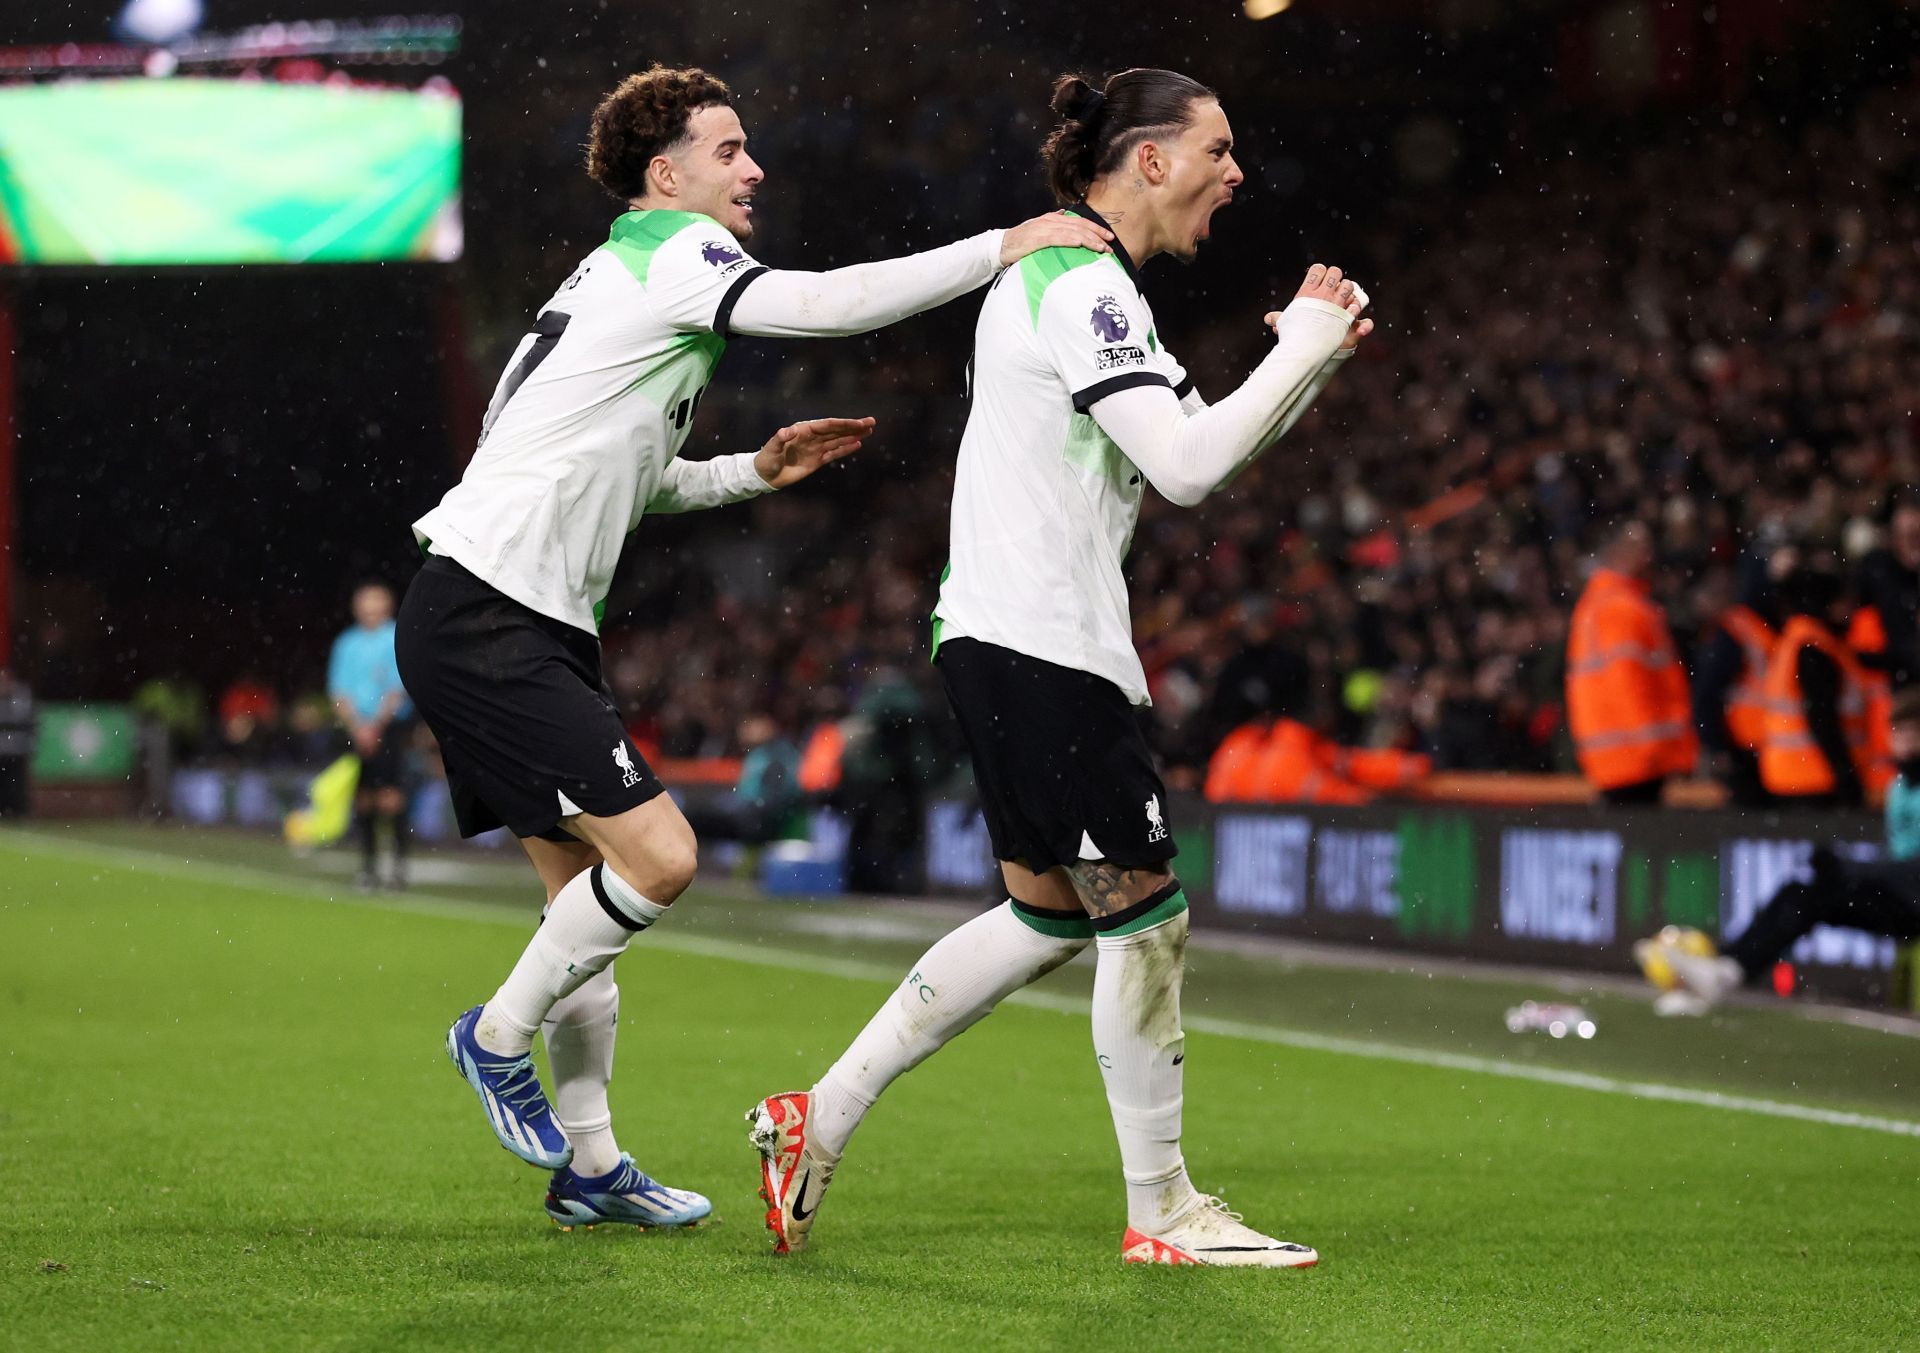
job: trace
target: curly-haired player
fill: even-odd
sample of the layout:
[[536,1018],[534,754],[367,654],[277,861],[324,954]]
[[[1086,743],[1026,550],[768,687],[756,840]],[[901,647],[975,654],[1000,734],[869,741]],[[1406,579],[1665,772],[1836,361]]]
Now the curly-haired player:
[[[786,487],[859,447],[873,419],[818,419],[782,428],[760,450],[695,462],[676,459],[730,333],[807,337],[863,333],[958,297],[1038,247],[1107,248],[1108,232],[1088,221],[1049,216],[915,255],[823,273],[771,271],[745,253],[761,177],[725,83],[700,70],[655,67],[625,80],[594,111],[588,173],[629,208],[545,304],[509,362],[486,412],[480,446],[463,478],[414,528],[427,557],[398,614],[397,657],[406,689],[439,740],[463,836],[504,825],[520,837],[548,895],[544,920],[493,998],[461,1015],[447,1035],[446,1050],[479,1099],[489,1128],[507,1150],[553,1173],[545,1208],[559,1224],[687,1225],[710,1211],[703,1196],[654,1183],[615,1145],[607,1099],[619,1000],[610,965],[631,940],[661,916],[694,876],[695,842],[689,826],[629,739],[601,673],[598,627],[618,557],[645,514],[710,508]],[[550,1103],[529,1059],[532,1037],[544,1028],[556,1088]]]

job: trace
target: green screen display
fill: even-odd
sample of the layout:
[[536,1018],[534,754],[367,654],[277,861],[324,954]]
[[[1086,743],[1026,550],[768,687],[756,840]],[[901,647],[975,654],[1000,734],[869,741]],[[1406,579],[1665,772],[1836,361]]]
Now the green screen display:
[[460,253],[459,192],[461,103],[449,87],[413,90],[183,78],[94,80],[0,87],[0,263],[74,265],[291,263],[453,259]]
[[31,772],[35,781],[66,783],[123,781],[133,774],[137,760],[139,733],[137,717],[129,706],[110,704],[47,703],[39,706],[38,727]]

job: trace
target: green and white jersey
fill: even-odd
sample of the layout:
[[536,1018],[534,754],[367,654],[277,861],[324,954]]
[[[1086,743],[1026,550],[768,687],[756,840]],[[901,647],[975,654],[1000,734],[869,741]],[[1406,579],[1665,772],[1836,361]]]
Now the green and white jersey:
[[463,478],[413,529],[421,545],[452,559],[500,592],[542,614],[596,634],[623,543],[647,510],[672,511],[715,505],[766,490],[745,454],[670,470],[725,345],[730,312],[749,281],[765,272],[724,228],[707,216],[667,210],[629,212],[616,220],[607,242],[588,255],[541,309],[534,326],[517,347],[487,409],[480,445]]
[[1142,665],[1134,647],[1123,564],[1137,520],[1146,478],[1088,412],[1094,403],[1120,391],[1148,385],[1166,386],[1183,398],[1192,386],[1184,369],[1161,344],[1134,269],[1116,241],[1113,253],[1053,247],[1027,256],[994,283],[978,318],[972,370],[972,403],[959,454],[951,513],[951,554],[935,610],[934,642],[966,636],[1111,680],[1135,704],[1150,704]]

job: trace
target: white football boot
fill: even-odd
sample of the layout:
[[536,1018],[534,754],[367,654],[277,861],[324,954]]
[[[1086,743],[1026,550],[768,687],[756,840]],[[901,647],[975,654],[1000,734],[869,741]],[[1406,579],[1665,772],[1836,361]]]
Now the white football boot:
[[829,1160],[813,1146],[809,1133],[811,1101],[810,1092],[786,1092],[766,1098],[747,1112],[750,1143],[762,1158],[761,1198],[769,1205],[764,1221],[774,1239],[774,1252],[787,1255],[804,1249],[820,1203],[837,1165],[837,1159]]
[[1709,1006],[1715,1005],[1740,988],[1744,980],[1742,968],[1734,960],[1719,956],[1707,957],[1676,950],[1669,955],[1669,961],[1683,989]]
[[1304,1268],[1316,1265],[1320,1256],[1309,1246],[1273,1239],[1243,1224],[1239,1214],[1230,1211],[1219,1197],[1198,1194],[1195,1203],[1155,1236],[1129,1226],[1121,1243],[1124,1263]]

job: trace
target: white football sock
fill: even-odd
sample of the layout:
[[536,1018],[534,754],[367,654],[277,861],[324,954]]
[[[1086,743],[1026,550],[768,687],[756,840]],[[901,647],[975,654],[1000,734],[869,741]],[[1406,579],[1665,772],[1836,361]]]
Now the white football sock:
[[1129,1225],[1155,1235],[1183,1211],[1194,1196],[1180,1150],[1184,1048],[1180,1003],[1189,922],[1184,895],[1176,887],[1170,895],[1153,898],[1111,917],[1095,918],[1098,959],[1093,995],[1092,1032],[1120,1149],[1127,1192]]
[[836,1160],[869,1107],[892,1081],[984,1017],[1006,996],[1062,965],[1087,946],[1093,932],[1085,917],[1025,909],[1010,900],[944,936],[920,959],[896,993],[886,1002],[812,1091],[812,1141]]
[[571,1169],[580,1176],[602,1176],[620,1165],[620,1152],[612,1132],[608,1090],[613,1066],[620,995],[610,968],[597,974],[554,1005],[542,1027],[552,1076],[552,1101],[556,1119],[574,1150]]
[[666,909],[648,900],[603,864],[597,864],[566,883],[550,903],[544,919],[505,982],[485,1006],[475,1027],[475,1039],[484,1050],[503,1056],[524,1055],[555,1003],[611,964],[634,936],[665,914]]

